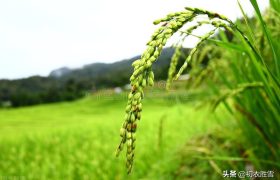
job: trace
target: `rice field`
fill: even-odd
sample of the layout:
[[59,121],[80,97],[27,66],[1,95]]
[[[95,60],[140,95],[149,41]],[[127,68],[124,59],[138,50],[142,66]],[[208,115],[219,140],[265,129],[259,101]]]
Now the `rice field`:
[[126,102],[126,94],[108,96],[92,95],[75,102],[44,105],[14,109],[0,109],[0,179],[10,179],[14,178],[25,179],[147,179],[160,178],[161,174],[155,174],[155,170],[161,169],[161,172],[172,171],[178,168],[179,165],[173,160],[171,164],[167,162],[178,153],[180,148],[191,138],[219,126],[216,115],[205,109],[198,111],[194,108],[195,101],[190,101],[182,103],[181,101],[168,98],[152,98],[147,97],[144,102],[143,118],[139,126],[137,137],[135,164],[132,175],[126,175],[125,162],[125,152],[117,159],[114,154],[119,140],[119,128],[124,114],[123,110]]

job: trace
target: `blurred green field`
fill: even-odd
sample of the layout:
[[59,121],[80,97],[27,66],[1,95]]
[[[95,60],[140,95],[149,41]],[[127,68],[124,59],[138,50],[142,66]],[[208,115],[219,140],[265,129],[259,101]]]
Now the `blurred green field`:
[[106,94],[91,95],[83,99],[73,102],[44,105],[14,109],[0,109],[0,177],[5,178],[17,177],[28,179],[170,179],[173,172],[179,168],[179,162],[172,160],[178,153],[180,148],[189,140],[198,135],[200,135],[218,126],[217,116],[205,109],[195,110],[195,102],[185,96],[186,103],[179,98],[166,96],[161,96],[149,98],[149,93],[144,101],[143,117],[139,125],[137,133],[135,165],[131,175],[126,175],[125,162],[125,153],[122,153],[121,158],[115,158],[114,153],[119,141],[119,129],[122,123],[124,114],[124,109],[126,102],[126,94],[124,93],[118,95]]

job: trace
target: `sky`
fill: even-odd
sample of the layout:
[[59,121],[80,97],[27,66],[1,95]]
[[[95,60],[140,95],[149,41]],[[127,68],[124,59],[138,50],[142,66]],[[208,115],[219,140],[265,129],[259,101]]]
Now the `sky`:
[[[141,54],[145,49],[145,45],[156,28],[152,22],[157,19],[163,17],[168,13],[183,10],[185,6],[202,8],[223,14],[233,20],[242,16],[236,0],[143,0],[139,1],[133,0],[58,0],[0,0],[0,79],[13,79],[22,78],[35,75],[47,76],[52,70],[66,66],[72,68],[80,67],[86,64],[97,62],[101,62],[108,63],[125,59]],[[244,9],[249,15],[253,15],[253,10],[248,0],[241,0]],[[259,6],[263,9],[268,6],[268,0],[259,0]],[[191,39],[185,45],[189,47],[193,46],[195,41]]]

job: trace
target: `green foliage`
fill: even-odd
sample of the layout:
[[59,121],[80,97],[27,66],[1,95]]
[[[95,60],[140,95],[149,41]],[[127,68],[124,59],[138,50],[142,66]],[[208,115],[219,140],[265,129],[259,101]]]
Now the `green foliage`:
[[[253,19],[247,22],[241,21],[237,23],[239,27],[232,42],[227,41],[227,39],[222,37],[224,33],[220,33],[221,41],[210,40],[223,48],[214,48],[222,52],[220,58],[210,53],[211,58],[209,67],[195,71],[191,72],[193,79],[198,79],[202,86],[208,84],[207,88],[211,89],[216,96],[214,98],[214,107],[222,102],[226,105],[238,123],[243,133],[242,137],[245,141],[244,148],[249,152],[249,159],[253,164],[255,169],[272,169],[276,171],[279,169],[279,165],[271,164],[264,160],[280,162],[279,142],[280,135],[278,129],[280,126],[279,116],[280,118],[280,89],[278,72],[279,70],[278,64],[279,60],[278,55],[280,51],[279,44],[276,40],[280,38],[279,33],[275,32],[273,28],[280,29],[279,24],[272,23],[279,20],[279,16],[275,15],[271,15],[271,9],[267,10],[265,15],[260,15],[256,1],[251,1],[257,13],[258,21]],[[249,90],[244,91],[239,88],[245,84],[253,84],[257,82],[256,87]],[[250,38],[243,38],[244,34],[242,31],[250,33]],[[207,76],[204,75],[206,70],[215,73],[212,73]],[[254,30],[249,24],[254,23]],[[223,68],[221,68],[221,62],[223,62]],[[232,100],[227,101],[227,97]]]
[[[176,58],[181,55],[177,49],[171,62],[169,73],[168,88],[173,79],[178,79],[183,72],[194,57],[199,48],[209,39],[216,44],[228,50],[217,54],[210,51],[206,54],[210,56],[209,63],[205,69],[194,65],[201,65],[201,60],[194,64],[191,70],[191,74],[203,74],[203,78],[199,77],[199,83],[207,81],[209,87],[218,98],[214,102],[214,107],[223,102],[231,114],[238,122],[242,131],[245,144],[244,148],[251,153],[248,153],[249,159],[256,169],[268,169],[279,170],[280,154],[279,148],[280,134],[278,130],[280,127],[280,100],[279,61],[280,46],[278,41],[280,37],[278,33],[271,33],[271,29],[267,26],[277,26],[276,29],[280,29],[279,24],[267,24],[261,14],[256,0],[251,0],[251,3],[255,10],[257,18],[258,26],[257,30],[263,33],[262,41],[269,46],[264,56],[260,49],[259,40],[253,35],[254,30],[250,27],[246,16],[243,24],[234,23],[229,19],[222,15],[201,9],[187,7],[185,11],[170,14],[165,17],[154,22],[161,25],[154,33],[151,39],[147,44],[147,48],[139,60],[134,63],[135,68],[133,74],[130,79],[132,87],[131,96],[140,93],[144,98],[143,89],[147,85],[142,81],[148,78],[150,73],[153,62],[155,62],[167,40],[175,33],[179,31],[188,35],[192,34],[192,31],[199,28],[205,24],[210,24],[214,28],[199,38],[198,43],[191,51],[175,77],[174,76],[176,69]],[[229,41],[226,35],[221,31],[219,40],[211,40],[217,29],[223,29],[233,35],[233,39]],[[184,31],[184,25],[194,21],[194,20],[203,15],[209,18],[205,21],[200,22],[194,26],[188,27]],[[280,2],[271,1],[272,5],[276,10],[276,15],[272,17],[272,22],[279,22],[279,12],[277,12]],[[130,172],[133,161],[130,157],[130,152],[127,153],[128,173]],[[125,123],[131,123],[136,124],[136,120],[130,116],[125,119]],[[134,107],[130,106],[127,113],[138,114]],[[122,127],[124,132],[131,132],[126,124]],[[126,138],[121,134],[122,138],[121,145],[126,144]],[[269,163],[276,159],[277,165]],[[229,97],[233,100],[230,103],[226,101]],[[212,72],[211,76],[206,77],[208,72]],[[245,16],[242,6],[240,5],[241,10]],[[248,38],[245,32],[250,33]],[[193,80],[198,78],[192,75]],[[130,147],[128,142],[128,152]],[[225,88],[229,89],[224,92]],[[134,157],[134,149],[132,153]],[[245,27],[246,30],[241,30]],[[220,67],[222,63],[223,68]]]
[[[280,126],[280,104],[279,63],[279,59],[280,47],[277,41],[280,37],[278,32],[274,30],[280,28],[279,24],[273,23],[279,21],[278,12],[268,9],[264,15],[260,14],[257,2],[252,0],[252,4],[256,11],[257,19],[252,19],[248,21],[237,21],[238,27],[235,28],[237,32],[234,32],[234,38],[231,42],[227,40],[222,32],[219,34],[221,40],[209,40],[222,48],[213,47],[218,51],[223,52],[219,57],[209,51],[211,58],[207,68],[201,68],[201,66],[197,66],[191,70],[192,78],[194,83],[198,79],[202,82],[201,86],[206,86],[215,94],[214,107],[220,103],[224,103],[237,121],[242,132],[242,137],[244,140],[244,148],[249,152],[248,156],[255,169],[272,169],[275,171],[279,170],[280,155],[278,142],[280,137],[278,129]],[[244,89],[239,87],[250,84],[250,89],[244,91]],[[270,162],[279,162],[276,164],[266,163],[266,160]],[[207,76],[205,76],[205,72],[213,72]],[[248,33],[250,38],[246,37],[244,32]],[[250,27],[252,22],[254,27]],[[254,83],[256,87],[251,87]]]

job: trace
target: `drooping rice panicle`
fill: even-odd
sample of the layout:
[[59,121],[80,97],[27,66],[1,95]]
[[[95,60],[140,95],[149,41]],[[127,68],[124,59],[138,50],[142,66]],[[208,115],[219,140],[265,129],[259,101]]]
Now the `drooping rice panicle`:
[[178,78],[186,68],[195,53],[203,43],[214,35],[217,29],[224,28],[230,31],[237,30],[247,43],[248,43],[252,50],[256,53],[254,48],[247,37],[245,35],[231,20],[219,14],[196,8],[186,8],[186,10],[181,12],[172,13],[161,19],[154,21],[154,25],[161,24],[161,25],[153,34],[150,40],[147,44],[147,47],[140,59],[136,60],[132,65],[134,69],[133,73],[130,78],[131,86],[131,90],[128,96],[128,102],[126,108],[126,112],[123,124],[120,131],[121,140],[116,152],[117,157],[126,144],[127,149],[126,158],[127,173],[131,172],[134,160],[136,136],[135,135],[137,127],[137,120],[141,120],[142,100],[144,97],[143,89],[147,86],[153,86],[154,82],[154,75],[152,71],[152,65],[158,58],[168,39],[175,33],[179,31],[183,26],[189,22],[194,22],[196,17],[203,15],[207,16],[209,20],[198,22],[197,25],[189,27],[185,32],[189,36],[192,32],[192,31],[204,24],[211,24],[214,28],[203,36],[199,37],[199,41],[193,49],[191,50],[184,63],[175,77],[173,78],[175,73],[179,55],[180,55],[179,48],[176,50],[171,62],[171,66],[169,72],[168,88],[173,80]]

